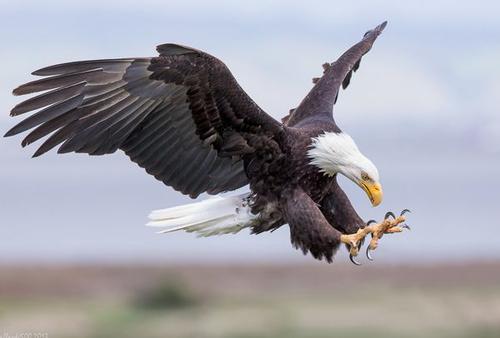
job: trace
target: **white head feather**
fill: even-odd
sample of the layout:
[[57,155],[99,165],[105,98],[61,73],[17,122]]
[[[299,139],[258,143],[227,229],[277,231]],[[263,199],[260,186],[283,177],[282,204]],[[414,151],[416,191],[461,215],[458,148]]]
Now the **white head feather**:
[[364,172],[375,182],[379,182],[379,174],[377,169],[373,163],[361,153],[354,141],[349,135],[342,133],[327,132],[312,139],[311,147],[308,151],[308,155],[311,160],[311,164],[316,166],[323,172],[328,175],[333,175],[340,173],[354,181],[359,181]]

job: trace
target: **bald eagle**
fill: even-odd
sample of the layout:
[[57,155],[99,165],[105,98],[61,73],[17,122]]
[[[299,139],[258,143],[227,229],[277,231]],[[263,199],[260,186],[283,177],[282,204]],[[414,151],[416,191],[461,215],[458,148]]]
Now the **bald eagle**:
[[[164,184],[194,198],[205,192],[216,196],[200,202],[152,212],[149,225],[161,227],[161,232],[184,230],[205,236],[237,232],[246,227],[257,234],[289,224],[292,245],[317,259],[331,261],[340,245],[346,244],[353,262],[366,235],[371,234],[372,238],[367,248],[367,254],[377,247],[378,240],[383,234],[403,231],[405,216],[388,213],[383,221],[367,224],[362,220],[337,182],[337,175],[342,174],[364,190],[374,207],[381,203],[383,194],[377,167],[358,149],[353,139],[336,125],[332,111],[341,87],[346,88],[364,56],[386,26],[385,22],[366,33],[363,38],[332,63],[325,63],[322,77],[313,79],[314,86],[298,106],[279,122],[266,113],[244,92],[223,62],[200,50],[175,44],[163,44],[157,47],[158,57],[107,59],[64,63],[36,70],[31,74],[45,77],[22,85],[13,91],[14,96],[44,92],[16,105],[11,111],[12,116],[35,112],[8,131],[5,136],[11,136],[32,129],[22,142],[23,147],[49,135],[33,156],[39,156],[59,145],[58,153],[74,152],[100,155],[112,153],[120,149],[132,160]],[[249,188],[247,193],[221,196],[223,192],[235,190],[245,186]]]

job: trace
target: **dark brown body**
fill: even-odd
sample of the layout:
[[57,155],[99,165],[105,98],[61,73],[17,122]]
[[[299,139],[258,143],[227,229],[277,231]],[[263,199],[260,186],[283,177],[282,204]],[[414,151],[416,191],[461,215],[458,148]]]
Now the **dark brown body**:
[[[318,168],[311,164],[307,153],[311,146],[312,139],[326,132],[341,132],[333,121],[313,118],[293,127],[284,126],[282,133],[276,135],[275,139],[269,141],[273,145],[265,149],[269,152],[264,152],[259,156],[253,156],[244,164],[249,180],[252,193],[252,211],[260,216],[253,227],[253,232],[258,233],[273,230],[285,224],[294,223],[291,219],[289,204],[294,204],[294,211],[301,210],[301,205],[296,203],[293,196],[301,195],[308,196],[312,202],[318,205],[323,217],[327,219],[330,225],[343,233],[353,233],[365,224],[358,215],[345,194],[339,186],[336,178],[320,172]],[[324,250],[314,251],[313,255],[318,258],[324,257],[328,259],[330,252],[334,252],[340,244],[340,238],[336,234],[328,245],[327,254]],[[295,232],[292,231],[292,241],[300,237],[300,229],[311,228],[309,224],[313,218],[309,217],[308,210],[304,210],[302,224],[295,227]],[[305,250],[311,250],[311,245],[305,246],[296,244]],[[293,212],[293,218],[297,219],[296,212]]]

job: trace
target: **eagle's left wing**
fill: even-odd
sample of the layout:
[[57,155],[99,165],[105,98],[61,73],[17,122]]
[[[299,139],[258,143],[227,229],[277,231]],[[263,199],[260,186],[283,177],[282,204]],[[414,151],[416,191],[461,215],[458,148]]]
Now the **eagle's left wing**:
[[376,39],[382,32],[388,22],[383,23],[365,34],[362,40],[350,48],[335,61],[331,65],[326,63],[323,76],[317,80],[314,86],[296,109],[291,110],[290,114],[283,119],[284,123],[289,126],[294,126],[303,120],[316,115],[320,115],[328,114],[332,117],[333,107],[336,101],[341,85],[344,89],[349,85],[352,74],[359,68],[361,59],[371,48]]

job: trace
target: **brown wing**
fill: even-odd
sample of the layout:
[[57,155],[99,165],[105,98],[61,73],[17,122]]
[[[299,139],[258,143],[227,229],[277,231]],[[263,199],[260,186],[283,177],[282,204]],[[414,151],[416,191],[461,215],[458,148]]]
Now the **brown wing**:
[[315,85],[297,108],[290,111],[289,115],[283,118],[284,123],[289,126],[294,126],[303,120],[316,115],[323,115],[327,114],[330,118],[341,86],[345,89],[349,85],[352,74],[359,68],[362,56],[368,52],[377,38],[386,26],[386,21],[372,30],[366,33],[361,41],[353,46],[330,65],[325,63],[324,67],[325,71],[322,77],[315,80]]
[[33,156],[39,156],[61,143],[58,153],[75,152],[97,155],[111,153],[120,148],[134,161],[159,180],[194,198],[204,191],[213,194],[238,188],[248,183],[241,157],[255,150],[247,141],[249,137],[271,135],[282,126],[259,108],[241,88],[225,65],[214,57],[194,49],[172,44],[158,46],[159,57],[118,59],[73,62],[39,69],[32,74],[48,77],[22,85],[14,90],[15,96],[45,91],[17,105],[10,111],[13,116],[40,109],[7,132],[6,137],[34,128],[22,142],[23,147],[50,134]]
[[300,248],[305,255],[309,251],[315,258],[320,260],[324,258],[326,261],[331,262],[341,243],[340,237],[341,233],[330,225],[316,203],[300,188],[296,188],[293,190],[282,194],[283,198],[282,204],[285,220],[289,225],[292,244],[297,248]]

